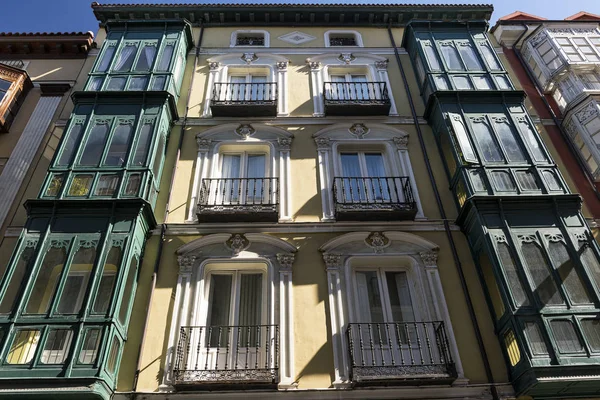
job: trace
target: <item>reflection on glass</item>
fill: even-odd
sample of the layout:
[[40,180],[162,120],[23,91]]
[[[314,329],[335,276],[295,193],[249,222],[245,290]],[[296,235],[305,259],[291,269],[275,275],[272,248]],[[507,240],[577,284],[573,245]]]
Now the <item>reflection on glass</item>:
[[101,196],[112,196],[115,192],[117,188],[119,181],[119,175],[115,174],[109,175],[102,175],[99,179],[97,183],[94,191],[94,195]]
[[72,181],[68,192],[68,196],[80,197],[88,195],[93,181],[94,175],[90,174],[81,174],[75,176]]
[[81,140],[82,130],[83,126],[80,124],[74,124],[71,128],[68,134],[67,138],[64,142],[61,155],[58,160],[58,165],[68,165]]
[[69,353],[73,332],[71,329],[51,329],[48,333],[40,361],[43,364],[63,364],[67,358]]
[[100,329],[94,328],[87,330],[84,337],[82,347],[77,361],[81,364],[94,364],[97,358],[99,346],[100,345],[101,333]]
[[6,358],[6,363],[11,364],[27,364],[31,362],[35,354],[40,336],[40,330],[34,329],[24,329],[22,330],[18,330],[14,337],[12,345]]
[[23,279],[28,271],[28,268],[35,255],[35,245],[38,243],[30,243],[30,246],[26,246],[22,251],[19,257],[6,289],[6,291],[0,303],[0,314],[7,314],[11,313],[15,305],[23,283]]
[[54,174],[46,190],[45,195],[46,196],[52,197],[57,196],[64,180],[64,174]]
[[105,159],[104,164],[110,166],[120,166],[124,165],[129,147],[133,131],[133,126],[129,123],[120,123],[112,136],[108,151]]
[[56,241],[56,243],[52,243],[46,252],[41,266],[35,279],[34,285],[25,309],[25,313],[30,314],[43,314],[47,313],[50,304],[54,296],[57,284],[61,276],[67,256],[67,250],[68,242]]
[[80,165],[98,165],[103,152],[109,129],[109,125],[106,123],[96,123],[89,134],[80,159]]

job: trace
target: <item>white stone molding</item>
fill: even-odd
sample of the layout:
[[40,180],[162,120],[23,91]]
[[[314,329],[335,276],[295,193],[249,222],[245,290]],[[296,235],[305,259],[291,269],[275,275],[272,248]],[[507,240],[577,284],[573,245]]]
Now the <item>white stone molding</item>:
[[324,116],[323,91],[324,82],[330,81],[331,74],[342,73],[355,73],[359,72],[366,75],[369,81],[376,81],[385,82],[390,100],[391,105],[389,115],[392,116],[398,116],[398,114],[393,93],[388,74],[387,68],[382,68],[383,63],[387,63],[388,59],[374,54],[361,52],[354,52],[350,53],[346,51],[341,54],[334,54],[326,53],[305,59],[311,70],[311,79],[312,93],[314,108],[313,116],[319,117]]
[[316,37],[303,32],[295,31],[278,37],[278,39],[291,44],[297,45],[315,40]]
[[[279,388],[284,389],[292,389],[296,387],[293,357],[294,351],[294,326],[292,296],[292,266],[296,250],[295,246],[276,237],[258,233],[238,234],[223,233],[204,236],[180,247],[177,252],[180,268],[172,316],[163,381],[159,389],[163,391],[169,391],[174,383],[172,374],[180,326],[204,326],[207,316],[205,290],[205,280],[208,266],[216,263],[220,264],[232,262],[242,269],[244,263],[262,263],[266,265],[267,280],[269,284],[267,305],[268,324],[280,326]],[[232,251],[236,241],[241,241],[242,245],[238,247],[239,251]]]
[[44,136],[60,103],[62,96],[42,96],[39,100],[9,157],[0,176],[0,227],[2,226],[14,201]]
[[[354,263],[360,263],[361,268],[370,263],[377,265],[379,260],[386,260],[406,271],[411,282],[413,300],[419,317],[426,321],[444,321],[453,358],[455,362],[459,382],[465,383],[464,372],[461,361],[439,276],[438,267],[435,263],[438,246],[419,236],[401,231],[388,231],[384,232],[353,232],[339,236],[325,243],[321,248],[328,278],[328,289],[334,358],[335,377],[334,386],[340,388],[349,386],[350,361],[348,355],[348,346],[345,333],[349,322],[357,322],[353,279]],[[374,253],[373,248],[376,243],[380,245],[380,250]]]
[[408,176],[410,181],[417,208],[416,218],[425,218],[422,208],[413,171],[411,165],[407,147],[408,141],[408,133],[388,125],[366,122],[355,123],[351,122],[332,125],[317,132],[313,136],[317,146],[320,184],[323,213],[321,221],[335,221],[332,189],[334,181],[334,176],[341,176],[341,167],[338,154],[339,145],[355,146],[358,151],[364,145],[379,146],[384,155],[390,176]]
[[189,224],[197,221],[196,210],[198,199],[200,193],[202,180],[212,177],[218,177],[220,168],[219,163],[220,159],[219,152],[220,147],[224,145],[231,146],[264,145],[269,147],[267,167],[267,177],[279,178],[279,221],[284,222],[292,222],[290,150],[293,139],[293,135],[280,128],[257,123],[249,124],[230,123],[217,126],[202,132],[196,135],[196,140],[199,147],[197,155],[187,220]]
[[[331,47],[335,47],[335,48],[339,47],[343,49],[346,48],[364,47],[363,43],[362,36],[358,31],[352,30],[329,30],[324,33],[324,42],[326,48]],[[330,38],[331,34],[339,34],[354,35],[356,42],[356,46],[330,46]]]
[[278,102],[277,116],[281,117],[289,115],[288,89],[287,85],[288,79],[288,68],[289,60],[282,56],[274,54],[258,52],[245,52],[241,53],[222,54],[212,57],[207,60],[210,69],[202,112],[202,118],[208,118],[213,117],[210,108],[210,104],[215,82],[228,82],[229,75],[233,72],[239,72],[250,73],[261,71],[260,74],[266,74],[270,82],[277,82]]
[[[270,47],[270,35],[268,31],[264,30],[237,30],[232,32],[230,42],[230,47],[243,48],[254,48],[256,47],[261,48],[266,47],[266,48]],[[259,33],[263,35],[264,39],[264,45],[260,46],[256,45],[236,45],[237,39],[238,34],[252,34],[255,33]]]

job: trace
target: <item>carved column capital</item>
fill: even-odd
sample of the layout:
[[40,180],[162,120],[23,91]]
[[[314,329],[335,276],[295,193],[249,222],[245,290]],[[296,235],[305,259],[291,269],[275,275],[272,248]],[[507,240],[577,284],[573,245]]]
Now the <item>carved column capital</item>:
[[430,267],[436,267],[437,265],[438,253],[437,251],[428,251],[426,252],[420,252],[419,255],[425,266]]
[[209,62],[209,70],[211,71],[215,71],[219,69],[220,65],[220,63],[218,62]]
[[395,144],[398,149],[404,149],[407,147],[408,143],[408,135],[406,136],[399,137],[395,137],[391,140],[393,140]]
[[377,61],[375,62],[375,66],[377,70],[387,70],[388,64],[388,60],[385,60],[381,61]]
[[278,142],[279,148],[281,151],[288,151],[290,150],[293,138],[289,137],[290,138],[278,138]]
[[326,253],[323,254],[323,259],[325,263],[327,271],[328,270],[337,270],[341,267],[342,259],[342,255],[338,254]]
[[179,273],[182,274],[187,274],[192,272],[192,269],[194,264],[196,260],[196,256],[179,256],[178,259],[179,269]]
[[280,71],[286,71],[289,63],[288,61],[280,61],[276,63],[277,70]]
[[307,63],[310,69],[313,71],[319,70],[321,67],[321,63],[318,61],[312,61],[309,59],[307,59]]
[[211,139],[207,139],[197,136],[196,135],[196,140],[199,153],[200,152],[208,152],[210,148],[212,140]]
[[331,146],[331,142],[329,138],[315,138],[315,142],[317,146],[318,150],[329,150]]
[[276,256],[278,262],[280,266],[280,270],[284,270],[291,271],[292,267],[295,257],[295,255],[291,253],[278,253]]

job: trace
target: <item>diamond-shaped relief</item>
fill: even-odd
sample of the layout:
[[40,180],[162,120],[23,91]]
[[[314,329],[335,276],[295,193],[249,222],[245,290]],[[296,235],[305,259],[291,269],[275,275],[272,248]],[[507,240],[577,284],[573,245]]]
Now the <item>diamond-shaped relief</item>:
[[313,36],[302,32],[296,31],[277,37],[281,40],[292,44],[296,44],[296,45],[308,42],[316,39],[317,38]]

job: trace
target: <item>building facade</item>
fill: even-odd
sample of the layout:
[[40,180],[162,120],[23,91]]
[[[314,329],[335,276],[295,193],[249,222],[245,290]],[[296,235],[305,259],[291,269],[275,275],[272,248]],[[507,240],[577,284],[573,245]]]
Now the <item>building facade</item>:
[[59,142],[44,147],[51,160],[33,172],[35,194],[25,197],[25,213],[0,244],[5,270],[0,286],[1,344],[0,397],[127,399],[274,397],[323,398],[470,398],[477,399],[594,397],[598,386],[600,265],[598,247],[589,226],[590,210],[572,190],[580,176],[555,161],[558,150],[543,128],[498,41],[487,33],[490,5],[386,5],[105,5],[91,4],[101,28],[96,37],[98,50],[89,54],[85,80],[72,95],[73,104]]

